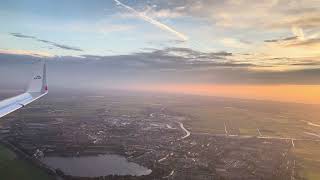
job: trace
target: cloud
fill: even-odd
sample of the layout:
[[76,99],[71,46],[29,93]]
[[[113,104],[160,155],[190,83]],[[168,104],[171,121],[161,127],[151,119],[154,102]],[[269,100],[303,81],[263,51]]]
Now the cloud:
[[[64,56],[48,58],[49,59],[51,87],[57,87],[61,88],[65,87],[69,84],[74,84],[73,88],[87,88],[91,89],[100,88],[115,88],[119,85],[126,85],[142,83],[149,84],[169,83],[178,84],[190,83],[195,84],[201,83],[214,84],[320,84],[320,68],[311,65],[312,68],[306,69],[277,71],[259,70],[251,69],[256,65],[243,63],[236,63],[230,60],[226,59],[222,55],[221,59],[215,59],[213,55],[210,61],[196,61],[192,58],[188,58],[168,55],[169,48],[162,50],[124,55],[106,56],[93,56],[88,55],[81,58],[77,57]],[[8,75],[8,64],[21,63],[23,64],[32,62],[37,59],[33,56],[21,55],[0,54],[0,76]],[[23,68],[17,69],[13,74],[27,71]],[[0,81],[4,81],[7,79],[3,77]],[[20,78],[15,75],[11,78]],[[19,68],[19,66],[14,66],[11,68]],[[82,72],[86,72],[85,76]],[[300,66],[299,64],[294,66]]]
[[40,51],[23,50],[14,50],[0,49],[0,54],[4,54],[17,55],[27,55],[35,57],[53,57],[53,55],[49,53]]
[[234,62],[228,58],[232,56],[232,53],[226,52],[215,52],[207,53],[201,52],[186,48],[179,48],[171,47],[173,48],[158,49],[154,49],[142,52],[131,54],[126,55],[106,56],[98,56],[84,55],[85,58],[99,60],[107,61],[109,64],[109,66],[113,66],[116,70],[118,68],[123,70],[126,69],[132,69],[141,68],[147,71],[163,71],[180,70],[203,69],[218,67],[221,68],[235,67],[244,68],[254,66],[251,64]]
[[183,13],[178,9],[173,10],[169,9],[162,9],[156,10],[152,7],[147,6],[149,7],[143,12],[142,13],[147,15],[149,17],[156,19],[171,19],[183,17],[186,15]]
[[65,45],[59,44],[52,42],[47,43],[50,44],[56,47],[66,50],[80,51],[84,51],[82,49],[78,48]]
[[244,42],[237,39],[231,38],[224,38],[220,40],[221,43],[228,47],[234,48],[245,49],[243,48],[248,48],[249,44]]
[[291,29],[292,33],[294,36],[289,37],[280,39],[276,39],[266,40],[263,42],[272,43],[278,43],[278,46],[281,47],[285,48],[292,47],[298,48],[301,47],[306,47],[310,48],[309,51],[312,49],[318,49],[320,46],[320,38],[318,38],[318,34],[314,34],[310,35],[305,34],[302,28],[295,26],[294,25]]
[[23,38],[32,39],[36,41],[44,43],[57,47],[61,49],[67,50],[78,51],[83,51],[83,50],[79,48],[66,45],[56,43],[51,41],[40,39],[34,36],[25,35],[20,33],[9,33],[13,36],[19,38]]
[[275,42],[281,42],[288,41],[297,40],[298,38],[298,36],[292,36],[290,37],[289,37],[278,39],[265,40],[264,42],[267,42],[269,43],[272,42],[270,43]]
[[[275,44],[270,46],[276,46],[276,48],[272,48],[277,51],[270,54],[265,54],[266,50],[264,50],[260,53],[247,54],[239,53],[233,53],[224,51],[210,52],[203,52],[188,48],[173,47],[157,49],[147,48],[139,52],[125,55],[102,56],[96,55],[81,55],[88,60],[104,60],[109,62],[110,67],[118,68],[123,70],[127,69],[144,68],[145,70],[164,71],[176,69],[203,69],[226,68],[244,68],[261,71],[270,71],[274,72],[308,68],[318,66],[315,62],[320,56],[302,56],[300,51],[296,51],[294,47],[286,47],[281,44],[279,45]],[[298,52],[299,56],[295,57],[294,52]],[[265,49],[269,49],[267,45]],[[279,50],[281,54],[277,54]],[[286,53],[282,51],[287,50]]]
[[36,37],[27,35],[25,35],[18,33],[10,33],[11,35],[19,38],[25,38],[36,39]]
[[299,40],[304,40],[305,38],[304,32],[303,29],[297,26],[292,26],[292,28],[291,29],[293,34],[298,37]]
[[124,4],[117,0],[114,0],[117,4],[118,5],[128,10],[134,14],[138,17],[142,19],[147,22],[148,22],[165,31],[169,32],[173,34],[182,40],[187,41],[188,39],[188,37],[182,33],[172,28],[167,25],[160,22],[149,17],[145,14],[137,11],[131,7]]
[[314,0],[307,1],[299,0],[258,0],[260,1],[252,0],[199,0],[196,1],[192,0],[170,0],[170,6],[177,7],[181,6],[185,7],[181,11],[182,14],[190,15],[189,17],[204,19],[208,22],[212,22],[216,26],[226,28],[226,27],[236,29],[246,29],[253,28],[274,30],[275,29],[286,29],[290,28],[294,25],[301,27],[310,29],[313,28],[318,28],[320,25],[320,1]]
[[193,62],[191,63],[196,64],[196,62],[202,62],[213,63],[213,62],[217,63],[217,60],[219,60],[218,64],[223,62],[224,59],[224,63],[228,61],[228,59],[227,58],[233,55],[232,53],[223,51],[217,52],[202,52],[194,50],[188,48],[184,48],[170,47],[172,48],[167,48],[160,50],[155,50],[148,54],[159,55],[160,55],[164,57],[172,57],[178,59],[182,59],[188,62]]
[[270,24],[270,27],[275,28],[288,28],[294,25],[295,26],[303,27],[309,29],[318,28],[320,24],[319,12],[311,15],[302,15],[299,17],[300,16],[290,15],[293,17],[288,18],[284,18],[284,17],[277,22]]
[[295,42],[288,45],[289,46],[305,46],[312,47],[316,47],[320,48],[320,38],[311,38],[313,39],[308,39],[300,41]]

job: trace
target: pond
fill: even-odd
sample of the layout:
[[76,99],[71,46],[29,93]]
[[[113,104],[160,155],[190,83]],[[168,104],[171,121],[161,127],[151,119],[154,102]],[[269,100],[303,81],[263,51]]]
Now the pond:
[[132,162],[128,162],[126,158],[118,155],[99,155],[97,156],[70,157],[45,157],[41,160],[46,165],[55,169],[59,168],[61,170],[67,175],[82,177],[93,177],[113,175],[128,175],[137,176],[148,175],[153,171],[149,169],[138,164]]

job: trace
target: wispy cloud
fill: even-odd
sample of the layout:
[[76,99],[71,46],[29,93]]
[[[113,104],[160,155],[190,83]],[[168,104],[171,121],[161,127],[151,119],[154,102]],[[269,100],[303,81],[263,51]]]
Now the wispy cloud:
[[290,36],[292,37],[288,37],[279,39],[273,39],[265,40],[264,42],[272,43],[273,42],[283,42],[288,41],[297,40],[298,36]]
[[314,47],[318,47],[316,48],[320,47],[320,38],[315,38],[311,39],[307,39],[302,41],[295,42],[288,45],[289,46],[303,46]]
[[26,55],[36,57],[53,57],[53,55],[49,53],[45,52],[38,51],[22,50],[14,50],[0,49],[0,54],[4,54],[19,55]]
[[230,67],[249,67],[253,66],[253,64],[233,62],[232,60],[228,59],[234,55],[232,53],[223,51],[219,52],[210,52],[210,53],[198,51],[187,48],[182,48],[170,47],[172,48],[158,49],[152,49],[137,53],[125,55],[103,56],[98,56],[84,55],[85,58],[97,60],[108,61],[108,63],[116,68],[125,69],[145,68],[150,70],[161,71],[169,71],[175,69],[185,70],[198,69],[204,69],[218,67],[222,68],[223,67],[227,68]]
[[318,49],[320,46],[320,38],[318,38],[318,34],[314,34],[308,35],[308,33],[304,33],[303,29],[297,26],[293,26],[291,29],[293,36],[285,38],[275,39],[267,40],[263,41],[272,44],[272,43],[276,44],[280,47],[285,48],[290,48],[288,47],[295,48],[299,48],[300,46],[300,52],[302,51],[306,51],[304,47],[308,47],[307,51],[311,52],[311,49]]
[[114,0],[117,4],[118,5],[128,10],[134,14],[138,17],[142,19],[147,22],[148,22],[165,31],[169,32],[173,34],[182,40],[187,41],[189,38],[185,35],[183,33],[179,32],[171,27],[158,21],[153,19],[150,17],[149,17],[144,13],[139,12],[137,11],[133,8],[129,6],[124,4],[118,0]]
[[320,23],[320,13],[319,9],[320,1],[316,0],[302,1],[304,0],[287,0],[283,1],[277,0],[262,0],[258,1],[250,0],[225,0],[221,1],[215,0],[196,0],[198,1],[190,0],[170,0],[170,4],[176,5],[176,7],[183,5],[184,7],[182,12],[189,15],[191,17],[199,17],[213,23],[217,26],[226,27],[234,29],[253,28],[273,30],[274,29],[287,29],[294,25],[309,29],[314,28],[318,28]]
[[147,9],[143,12],[141,12],[145,14],[149,17],[159,19],[166,19],[181,18],[186,15],[182,13],[181,10],[177,9],[171,10],[173,9],[160,9],[156,10],[153,6],[147,6]]
[[292,29],[291,28],[293,34],[298,37],[299,40],[304,40],[305,38],[304,32],[303,29],[297,26],[293,26]]
[[227,47],[235,48],[244,49],[249,47],[249,43],[247,42],[242,41],[234,38],[231,38],[227,37],[229,38],[224,38],[219,41]]
[[78,51],[83,51],[83,50],[79,48],[66,45],[61,44],[54,42],[46,40],[40,39],[34,36],[26,35],[19,33],[9,33],[13,36],[19,38],[23,38],[32,39],[36,41],[44,43],[57,47],[61,49],[67,50]]

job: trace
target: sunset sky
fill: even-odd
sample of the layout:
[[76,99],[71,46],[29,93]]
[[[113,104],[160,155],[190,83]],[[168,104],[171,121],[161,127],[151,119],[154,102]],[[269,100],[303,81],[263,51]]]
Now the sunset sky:
[[320,0],[172,0],[168,1],[154,0],[81,0],[74,1],[58,0],[0,0],[0,62],[0,76],[9,71],[10,57],[28,57],[32,62],[36,56],[46,58],[52,62],[51,85],[64,86],[61,82],[54,82],[63,74],[68,74],[67,67],[79,67],[73,69],[72,73],[77,75],[76,80],[82,81],[81,75],[85,70],[89,76],[100,82],[89,83],[95,87],[108,88],[111,83],[113,88],[129,88],[133,89],[197,94],[206,95],[312,103],[319,103],[320,79]]

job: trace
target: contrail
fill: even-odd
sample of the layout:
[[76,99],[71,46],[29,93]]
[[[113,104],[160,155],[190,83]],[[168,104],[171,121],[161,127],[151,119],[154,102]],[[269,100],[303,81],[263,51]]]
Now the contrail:
[[167,31],[175,35],[179,38],[183,40],[183,41],[187,41],[188,39],[189,38],[185,35],[164,24],[151,18],[147,16],[143,13],[137,11],[131,7],[124,4],[118,0],[113,0],[117,3],[116,4],[125,8],[142,19],[158,27],[163,30]]

